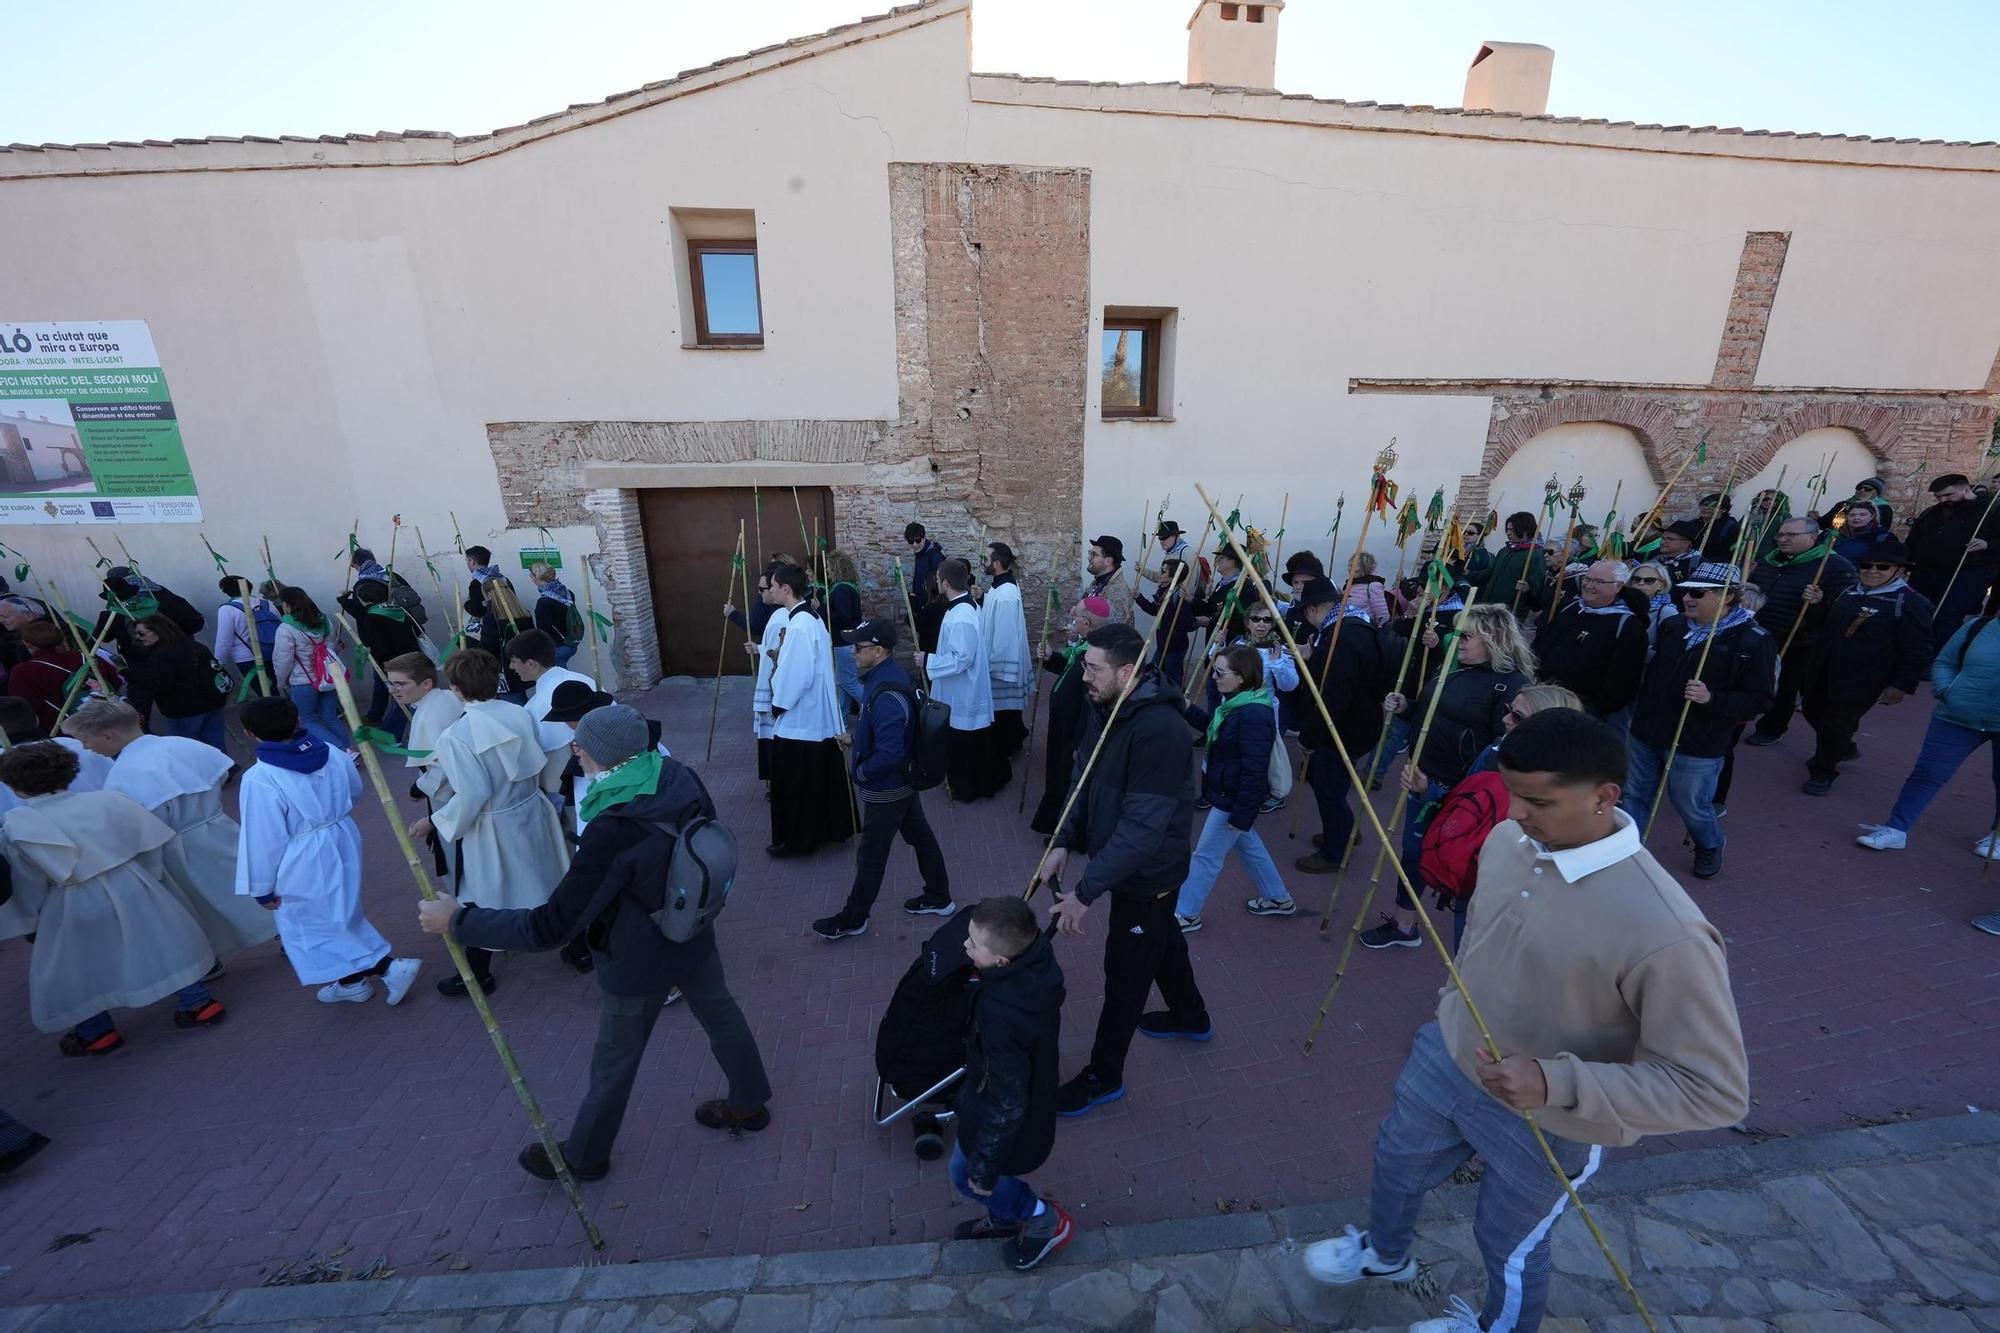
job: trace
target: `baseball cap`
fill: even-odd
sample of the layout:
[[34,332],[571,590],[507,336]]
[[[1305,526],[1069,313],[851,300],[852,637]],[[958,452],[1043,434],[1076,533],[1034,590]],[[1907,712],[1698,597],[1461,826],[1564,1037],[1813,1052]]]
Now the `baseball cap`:
[[861,621],[851,629],[842,632],[842,641],[850,645],[871,644],[892,650],[897,646],[898,636],[894,621],[884,618],[874,618]]

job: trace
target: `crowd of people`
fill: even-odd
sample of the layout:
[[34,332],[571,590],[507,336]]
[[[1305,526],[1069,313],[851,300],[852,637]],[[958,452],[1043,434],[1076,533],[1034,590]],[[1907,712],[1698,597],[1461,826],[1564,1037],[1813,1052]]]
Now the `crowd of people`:
[[[1371,1225],[1310,1247],[1305,1265],[1322,1282],[1408,1281],[1420,1198],[1475,1151],[1489,1163],[1476,1237],[1488,1261],[1488,1295],[1420,1328],[1534,1328],[1547,1293],[1549,1221],[1567,1204],[1515,1111],[1536,1110],[1573,1181],[1586,1182],[1607,1146],[1741,1119],[1749,1078],[1718,933],[1645,844],[1662,804],[1682,822],[1696,880],[1722,871],[1728,791],[1739,746],[1771,746],[1801,716],[1815,737],[1801,792],[1830,792],[1870,709],[1908,704],[1929,681],[1934,706],[1917,766],[1865,848],[1893,851],[1965,758],[2000,735],[2000,530],[1986,491],[1946,475],[1901,540],[1875,477],[1823,514],[1790,515],[1785,496],[1761,492],[1740,517],[1722,494],[1622,541],[1581,523],[1546,534],[1534,513],[1507,514],[1498,550],[1471,524],[1462,543],[1428,536],[1417,577],[1390,582],[1357,550],[1336,582],[1310,551],[1274,569],[1233,540],[1212,552],[1164,519],[1136,572],[1116,536],[1094,539],[1057,636],[1030,626],[1010,546],[988,542],[977,568],[910,524],[905,604],[868,616],[850,555],[764,560],[751,607],[723,606],[754,660],[751,717],[773,860],[854,841],[852,887],[810,930],[830,943],[864,935],[898,837],[912,849],[921,886],[904,913],[952,918],[953,874],[922,797],[934,785],[954,804],[987,801],[1010,785],[1032,727],[1041,726],[1041,799],[1021,817],[1048,842],[1035,881],[1050,893],[1044,921],[1011,889],[971,906],[961,948],[976,977],[950,1178],[986,1210],[958,1234],[1005,1241],[1008,1264],[1033,1268],[1074,1236],[1074,1218],[1023,1179],[1047,1159],[1057,1124],[1123,1098],[1133,1038],[1206,1042],[1217,1036],[1188,948],[1231,856],[1254,885],[1247,913],[1283,919],[1300,910],[1259,828],[1305,788],[1320,824],[1296,872],[1335,875],[1363,842],[1353,803],[1393,780],[1397,902],[1357,939],[1369,949],[1422,948],[1418,894],[1449,913],[1460,970],[1506,1053],[1486,1051],[1456,990],[1418,1036],[1377,1143]],[[400,759],[439,892],[418,919],[464,956],[436,986],[447,1000],[499,990],[495,957],[553,950],[601,991],[589,1087],[562,1148],[578,1179],[604,1177],[651,1032],[665,1006],[685,998],[726,1077],[726,1094],[696,1107],[701,1124],[740,1134],[769,1126],[772,1088],[748,1020],[726,984],[712,924],[678,939],[662,925],[685,829],[722,818],[699,775],[667,752],[659,728],[574,667],[582,623],[555,569],[535,565],[533,609],[475,545],[455,650],[436,650],[416,591],[360,547],[331,615],[302,587],[223,576],[210,649],[199,610],[128,566],[106,574],[102,618],[89,636],[21,593],[0,598],[8,750],[0,756],[0,936],[31,939],[30,1018],[70,1056],[101,1056],[125,1043],[112,1014],[171,999],[180,1029],[222,1023],[223,955],[278,940],[299,981],[326,1005],[405,1002],[427,960],[397,955],[363,909],[357,744]],[[1088,1057],[1063,1078],[1056,1038],[1066,989],[1052,938],[1087,934],[1102,898],[1103,996]],[[0,1172],[46,1148],[41,1135],[0,1118]],[[223,722],[237,699],[255,762],[238,769]],[[554,1180],[557,1166],[536,1142],[519,1153],[523,1170]],[[342,676],[367,698],[358,731],[340,705]],[[1520,977],[1564,976],[1561,1003]]]

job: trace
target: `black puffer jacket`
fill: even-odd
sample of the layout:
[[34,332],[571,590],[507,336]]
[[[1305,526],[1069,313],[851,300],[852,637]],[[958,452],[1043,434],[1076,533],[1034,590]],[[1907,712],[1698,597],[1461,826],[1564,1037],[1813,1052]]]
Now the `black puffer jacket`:
[[1622,599],[1602,610],[1589,610],[1580,599],[1569,601],[1536,637],[1535,648],[1540,661],[1540,679],[1570,688],[1593,715],[1602,718],[1617,712],[1635,699],[1647,658],[1649,618],[1645,610],[1636,610]]
[[594,976],[604,993],[627,997],[659,996],[681,983],[716,950],[713,928],[682,944],[667,940],[648,915],[664,906],[666,874],[675,839],[653,821],[674,826],[696,811],[714,817],[714,804],[695,773],[671,758],[663,758],[660,790],[598,813],[587,825],[568,870],[544,905],[530,909],[491,909],[469,906],[459,912],[451,931],[463,946],[523,952],[554,949],[582,932],[595,961]]
[[973,987],[973,1022],[967,1044],[966,1073],[954,1098],[960,1144],[966,1155],[969,1180],[989,1191],[999,1175],[1025,1176],[1047,1161],[1055,1140],[1056,1094],[1060,1078],[1058,1045],[1061,1007],[1065,997],[1064,979],[1048,935],[1042,934],[1021,956],[1002,966],[977,972]]
[[[1268,703],[1256,699],[1229,710],[1211,743],[1207,741],[1202,781],[1202,796],[1214,807],[1228,812],[1230,826],[1246,832],[1251,828],[1269,791],[1268,773],[1272,747],[1277,743],[1276,715]],[[1190,704],[1184,709],[1188,723],[1205,734],[1213,713]]]
[[[1463,779],[1481,752],[1504,732],[1503,715],[1517,692],[1531,682],[1519,671],[1497,672],[1489,663],[1459,666],[1446,678],[1417,767],[1433,782],[1453,786]],[[1416,699],[1409,702],[1403,715],[1414,727],[1422,727],[1438,683],[1433,679]]]
[[1891,685],[1908,695],[1928,676],[1933,653],[1933,606],[1929,599],[1905,585],[1887,593],[1871,593],[1857,585],[1830,603],[1820,634],[1810,688],[1830,698],[1872,701]]
[[[1796,659],[1802,649],[1811,650],[1829,605],[1848,588],[1856,584],[1858,575],[1854,565],[1837,554],[1826,555],[1822,570],[1820,557],[1783,564],[1766,561],[1758,562],[1750,579],[1765,595],[1765,604],[1757,613],[1757,622],[1782,645],[1797,622],[1800,626],[1787,656]],[[1817,605],[1806,604],[1803,594],[1816,580],[1825,596]]]
[[[1177,890],[1186,877],[1191,857],[1190,827],[1195,797],[1195,782],[1180,690],[1166,687],[1155,668],[1146,668],[1116,717],[1084,790],[1077,796],[1057,840],[1060,846],[1085,851],[1090,858],[1087,870],[1074,887],[1075,896],[1087,905],[1108,891],[1148,899]],[[1078,734],[1071,786],[1078,784],[1112,707],[1091,704]]]
[[1359,757],[1373,747],[1380,736],[1384,720],[1381,699],[1398,662],[1391,660],[1384,634],[1360,616],[1346,616],[1344,629],[1338,629],[1343,620],[1330,617],[1310,641],[1300,683],[1293,697],[1293,713],[1302,743],[1309,749],[1330,749],[1334,746],[1304,678],[1318,683],[1338,735],[1351,756]]
[[[1718,633],[1700,676],[1711,691],[1710,702],[1689,706],[1678,752],[1691,758],[1717,758],[1726,753],[1736,727],[1762,715],[1776,699],[1778,643],[1752,620]],[[1694,678],[1703,644],[1685,642],[1689,627],[1684,616],[1676,615],[1663,620],[1658,628],[1655,651],[1636,701],[1630,731],[1633,738],[1664,752],[1672,743],[1682,710],[1685,685]]]

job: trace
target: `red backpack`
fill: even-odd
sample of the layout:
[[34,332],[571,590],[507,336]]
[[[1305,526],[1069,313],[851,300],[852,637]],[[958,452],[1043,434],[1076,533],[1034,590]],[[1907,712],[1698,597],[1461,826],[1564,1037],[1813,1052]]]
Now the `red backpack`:
[[1420,866],[1423,882],[1445,900],[1462,901],[1470,897],[1477,881],[1480,852],[1489,833],[1507,818],[1509,795],[1498,772],[1488,771],[1470,775],[1449,791],[1423,835]]

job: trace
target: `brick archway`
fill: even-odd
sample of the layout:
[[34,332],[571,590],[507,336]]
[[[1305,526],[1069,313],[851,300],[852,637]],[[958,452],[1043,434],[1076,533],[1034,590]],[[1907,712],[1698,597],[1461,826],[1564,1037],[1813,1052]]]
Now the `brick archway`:
[[1482,459],[1482,475],[1489,481],[1530,440],[1559,425],[1600,421],[1630,430],[1638,440],[1654,482],[1663,485],[1671,473],[1664,463],[1665,446],[1677,431],[1675,412],[1664,402],[1641,395],[1597,392],[1564,395],[1492,423]]
[[1846,429],[1856,435],[1878,460],[1887,461],[1902,443],[1903,421],[1898,411],[1890,406],[1837,401],[1807,402],[1782,414],[1771,431],[1748,449],[1743,467],[1744,476],[1754,476],[1765,468],[1785,444],[1813,430],[1830,427]]

